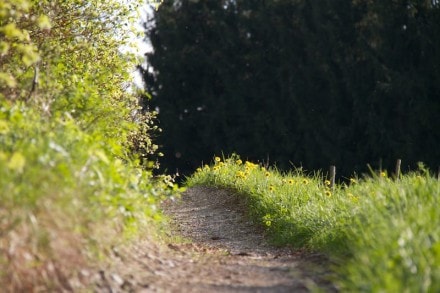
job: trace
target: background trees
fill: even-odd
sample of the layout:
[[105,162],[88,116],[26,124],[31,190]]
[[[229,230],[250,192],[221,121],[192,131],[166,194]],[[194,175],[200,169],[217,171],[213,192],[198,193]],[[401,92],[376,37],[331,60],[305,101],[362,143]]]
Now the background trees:
[[310,169],[326,168],[330,164],[337,164],[342,175],[365,171],[367,162],[377,169],[380,158],[386,168],[399,156],[408,166],[421,160],[435,168],[440,161],[440,151],[436,146],[440,139],[437,115],[440,109],[439,88],[439,54],[440,5],[435,1],[369,1],[365,0],[312,1],[292,0],[270,1],[183,1],[165,1],[155,14],[154,23],[146,33],[155,50],[147,56],[148,63],[154,68],[154,72],[143,72],[148,88],[153,94],[151,105],[160,109],[159,119],[164,132],[159,141],[165,153],[163,168],[191,171],[202,162],[210,160],[213,154],[236,152],[250,159],[275,161],[280,168],[289,168],[291,163]]

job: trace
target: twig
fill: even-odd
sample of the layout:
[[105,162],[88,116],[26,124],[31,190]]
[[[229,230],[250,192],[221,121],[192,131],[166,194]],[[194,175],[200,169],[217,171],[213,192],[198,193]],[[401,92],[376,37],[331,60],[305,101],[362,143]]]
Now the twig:
[[34,69],[34,76],[32,81],[32,85],[30,91],[28,95],[27,100],[30,100],[37,87],[38,83],[39,73],[38,64],[35,64]]

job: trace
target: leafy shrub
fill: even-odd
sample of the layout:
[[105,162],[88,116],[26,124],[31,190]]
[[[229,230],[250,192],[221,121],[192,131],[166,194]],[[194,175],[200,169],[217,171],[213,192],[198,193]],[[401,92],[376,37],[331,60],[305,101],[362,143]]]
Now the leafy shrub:
[[136,61],[133,56],[121,53],[120,48],[127,44],[124,27],[131,24],[129,11],[141,3],[132,2],[121,4],[117,1],[67,1],[5,0],[0,5],[0,243],[0,283],[8,285],[2,288],[7,291],[21,291],[75,289],[84,281],[79,273],[104,256],[110,248],[146,229],[161,216],[156,207],[158,200],[177,191],[170,177],[164,176],[153,178],[149,157],[158,149],[150,139],[151,131],[155,130],[153,113],[142,113],[138,111],[136,96],[129,91],[130,71],[134,69]]

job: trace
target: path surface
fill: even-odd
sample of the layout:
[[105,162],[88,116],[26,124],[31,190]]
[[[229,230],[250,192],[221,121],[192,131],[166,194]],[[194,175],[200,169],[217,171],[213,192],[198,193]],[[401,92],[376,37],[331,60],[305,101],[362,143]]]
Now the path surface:
[[164,210],[173,220],[175,229],[172,233],[191,240],[190,243],[176,242],[164,247],[147,242],[139,244],[129,252],[122,252],[118,270],[112,269],[118,273],[101,272],[97,287],[97,292],[308,292],[317,286],[325,292],[336,292],[330,283],[323,281],[326,275],[325,262],[322,256],[282,249],[271,246],[260,229],[245,217],[245,206],[243,200],[229,190],[203,187],[194,187],[184,193],[181,200],[164,204]]

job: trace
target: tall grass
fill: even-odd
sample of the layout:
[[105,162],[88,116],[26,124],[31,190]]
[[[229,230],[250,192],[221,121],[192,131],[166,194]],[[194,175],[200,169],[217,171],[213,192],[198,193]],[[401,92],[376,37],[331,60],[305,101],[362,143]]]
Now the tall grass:
[[338,265],[335,269],[338,277],[335,281],[343,291],[388,292],[438,292],[440,288],[440,212],[438,208],[440,193],[440,182],[431,176],[423,167],[417,172],[405,175],[397,180],[392,180],[384,173],[364,178],[351,178],[349,183],[330,188],[330,184],[321,175],[307,176],[299,170],[283,173],[273,168],[268,169],[256,164],[242,161],[235,155],[225,159],[216,158],[213,165],[201,168],[188,180],[187,185],[212,185],[231,188],[243,194],[243,198],[249,202],[249,211],[252,217],[266,227],[275,243],[319,251],[328,254]]

